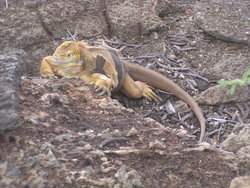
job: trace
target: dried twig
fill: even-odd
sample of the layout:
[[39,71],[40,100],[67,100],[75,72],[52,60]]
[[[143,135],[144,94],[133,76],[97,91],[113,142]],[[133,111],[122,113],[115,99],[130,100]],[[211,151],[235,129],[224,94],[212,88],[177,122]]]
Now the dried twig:
[[100,148],[102,148],[107,145],[115,142],[125,142],[129,140],[129,138],[121,137],[116,137],[109,139],[105,140],[100,144]]
[[173,59],[166,57],[163,53],[161,57],[165,62],[165,63],[172,64],[176,64],[176,61]]
[[[75,29],[73,36],[71,32],[67,29],[68,34],[70,35],[70,39],[73,39],[71,40],[76,41],[76,38],[78,34],[78,33]],[[68,39],[67,38],[67,40],[68,40]]]
[[[166,69],[173,71],[189,71],[192,73],[182,73],[182,74],[198,78],[202,80],[203,80],[209,84],[210,83],[207,78],[201,76],[197,73],[189,68],[177,67],[178,68],[174,67],[170,67],[172,66],[168,64],[166,65],[165,65],[161,63],[157,62],[158,66],[159,66]],[[193,81],[189,81],[190,88],[194,90],[196,89],[192,86],[195,86],[196,88],[197,84],[196,82],[194,83]]]
[[161,57],[163,55],[161,54],[151,54],[153,55],[148,54],[150,55],[138,56],[134,58],[136,59],[140,59],[153,58]]
[[199,73],[197,73],[193,70],[189,68],[179,67],[171,67],[171,66],[168,68],[174,71],[189,71],[194,74],[196,75]]
[[197,48],[195,47],[187,47],[185,48],[180,48],[180,51],[186,51],[197,50]]
[[[164,68],[168,70],[175,71],[189,71],[192,73],[182,73],[182,74],[195,77],[200,79],[208,83],[208,84],[210,83],[207,78],[201,76],[197,73],[191,69],[189,68],[177,67],[173,67],[170,65],[169,64],[165,65],[159,62],[157,62],[157,65],[160,67]],[[187,83],[192,90],[196,91],[197,84],[194,80],[186,79]],[[163,56],[165,55],[161,56],[161,57],[165,57]],[[175,77],[177,76],[179,75],[175,75]],[[168,61],[170,61],[169,59]],[[166,57],[165,58],[166,60]]]
[[[187,121],[185,120],[194,116],[192,115],[194,115],[192,111],[188,111],[190,112],[188,113],[181,118],[182,121]],[[178,114],[179,116],[179,113]]]
[[107,42],[106,43],[118,45],[124,45],[129,47],[133,47],[137,48],[141,46],[141,45],[128,44],[123,42],[114,41],[108,40],[107,39],[103,41]]
[[220,107],[219,110],[220,115],[225,116],[224,114],[230,115],[228,116],[231,118],[227,120],[227,122],[234,123],[243,122],[242,118],[239,116],[238,110],[237,110],[233,113],[225,109],[222,109],[222,107]]
[[184,73],[182,74],[186,75],[198,78],[202,80],[203,80],[209,84],[209,83],[208,79],[197,74],[189,73]]
[[172,118],[174,120],[179,123],[183,125],[189,129],[192,129],[192,126],[188,124],[188,123],[181,120],[182,119]]
[[161,63],[157,62],[157,64],[158,66],[169,70],[171,66],[169,64],[165,65],[164,65]]
[[169,95],[172,95],[173,97],[173,94],[159,89],[156,90],[160,93],[161,93]]
[[214,116],[209,116],[211,117],[207,118],[207,121],[215,121],[219,123],[223,123],[222,124],[227,122],[227,121],[224,116],[220,117]]
[[180,46],[185,46],[187,43],[187,41],[178,42],[174,41],[170,41],[170,44]]
[[172,35],[167,35],[167,37],[171,38],[169,39],[175,38],[185,40],[186,38],[186,36],[182,36]]
[[127,49],[127,46],[123,46],[118,49],[120,52],[124,50],[126,47]]
[[8,8],[9,7],[8,2],[8,0],[5,0],[6,8]]
[[221,125],[218,132],[217,139],[218,141],[220,138],[220,137],[222,130],[221,132],[223,125]]
[[207,137],[212,135],[219,131],[219,129],[217,129],[206,133],[206,135]]
[[102,40],[102,45],[118,53],[121,52],[119,50],[110,46],[106,43],[104,42],[106,41]]
[[92,35],[83,35],[84,40],[85,39],[89,39],[94,38],[103,34],[103,32],[101,31],[99,32],[98,32]]

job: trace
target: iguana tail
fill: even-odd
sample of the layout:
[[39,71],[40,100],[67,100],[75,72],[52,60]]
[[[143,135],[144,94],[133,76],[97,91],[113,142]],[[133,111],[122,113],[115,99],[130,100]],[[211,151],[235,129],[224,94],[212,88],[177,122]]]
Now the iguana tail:
[[125,62],[126,65],[130,76],[135,80],[144,82],[151,86],[173,94],[177,97],[181,99],[189,105],[194,112],[200,122],[201,132],[199,140],[201,142],[203,141],[205,134],[205,119],[202,111],[198,105],[192,97],[180,87],[172,81],[166,77],[152,70],[127,62]]

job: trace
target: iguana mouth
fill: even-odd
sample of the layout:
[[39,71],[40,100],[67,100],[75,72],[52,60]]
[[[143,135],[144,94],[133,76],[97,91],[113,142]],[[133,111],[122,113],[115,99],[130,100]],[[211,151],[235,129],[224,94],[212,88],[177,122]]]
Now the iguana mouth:
[[70,67],[77,66],[81,66],[82,62],[81,61],[77,62],[70,62],[60,61],[52,59],[52,61],[51,61],[53,65],[54,65],[62,67]]

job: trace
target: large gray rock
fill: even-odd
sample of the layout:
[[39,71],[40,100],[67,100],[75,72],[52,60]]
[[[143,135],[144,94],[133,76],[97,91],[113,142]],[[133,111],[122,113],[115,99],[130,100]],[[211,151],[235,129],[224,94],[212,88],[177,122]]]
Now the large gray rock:
[[238,2],[232,1],[232,2],[225,0],[221,1],[217,1],[205,3],[197,3],[197,4],[194,10],[195,11],[194,16],[194,20],[197,25],[208,34],[213,36],[218,39],[230,42],[234,42],[246,44],[250,46],[250,29],[249,25],[250,11],[249,12],[250,1],[236,1]]
[[[213,105],[224,103],[233,102],[245,102],[250,100],[250,96],[249,93],[250,87],[246,85],[244,86],[237,85],[236,90],[236,91],[233,95],[229,93],[230,87],[232,86],[224,85],[218,85],[211,87],[203,92],[197,96],[197,101],[204,104]],[[246,56],[242,55],[233,55],[235,56],[230,56],[222,59],[215,64],[215,65],[208,69],[210,74],[213,79],[222,80],[220,79],[227,80],[242,79],[243,73],[248,70],[249,70],[250,66],[250,58]]]
[[43,3],[40,1],[27,0],[15,6],[11,4],[8,9],[0,7],[1,16],[0,21],[1,32],[0,35],[0,47],[12,47],[26,49],[34,51],[34,47],[46,43],[44,44],[52,43],[52,39],[65,39],[67,36],[67,30],[68,28],[73,35],[74,30],[83,35],[89,35],[99,31],[104,31],[107,26],[101,9],[103,8],[104,1],[98,0],[92,3],[86,1],[73,1],[70,3],[67,1],[52,1],[49,3]]
[[234,178],[230,184],[230,187],[228,188],[250,188],[250,176],[242,176]]
[[3,131],[13,129],[17,127],[18,125],[19,120],[18,105],[18,89],[25,64],[23,58],[22,58],[25,53],[23,50],[13,49],[9,50],[0,51],[0,121],[0,131]]
[[238,158],[241,159],[245,159],[250,160],[250,153],[249,155],[250,147],[250,124],[237,124],[233,130],[232,131],[232,132],[222,144],[222,149],[235,153]]
[[221,79],[228,80],[232,80],[238,78],[242,78],[243,73],[248,70],[250,69],[250,57],[242,55],[231,55],[231,56],[221,59],[221,60],[209,69],[211,77],[212,77],[219,80]]
[[42,26],[38,16],[36,16],[36,11],[31,9],[31,8],[23,5],[19,5],[18,10],[19,11],[16,11],[16,7],[9,6],[11,7],[7,9],[1,9],[0,7],[1,14],[0,25],[1,29],[0,36],[0,47],[3,48],[9,47],[12,48],[20,48],[25,49],[43,42],[47,42],[50,40],[47,34],[44,30]]
[[223,104],[221,103],[238,102],[246,102],[250,100],[249,90],[249,86],[241,86],[237,85],[236,89],[234,94],[230,94],[229,91],[231,86],[225,85],[218,85],[211,87],[204,91],[197,96],[194,97],[197,102],[201,104],[214,105]]
[[158,15],[156,8],[157,3],[148,0],[144,1],[140,0],[141,1],[126,1],[122,4],[114,4],[108,5],[107,10],[108,21],[109,21],[112,31],[117,37],[125,41],[142,40],[144,35],[147,35],[155,31],[159,31],[164,27],[164,23],[162,19]]

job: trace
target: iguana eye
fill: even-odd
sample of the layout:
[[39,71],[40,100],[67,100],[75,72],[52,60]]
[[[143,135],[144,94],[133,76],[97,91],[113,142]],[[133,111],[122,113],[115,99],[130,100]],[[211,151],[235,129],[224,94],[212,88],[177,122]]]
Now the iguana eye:
[[73,53],[69,53],[68,55],[67,53],[67,57],[72,57],[73,55]]

